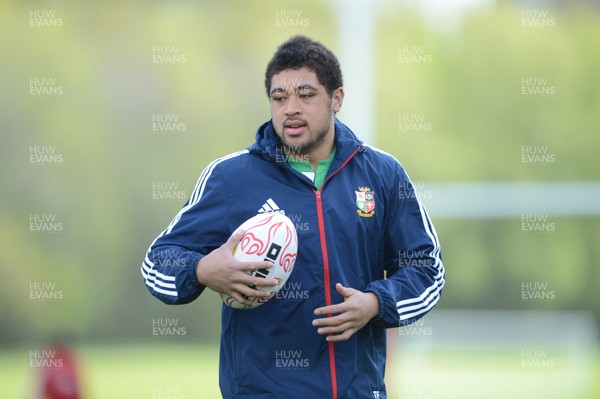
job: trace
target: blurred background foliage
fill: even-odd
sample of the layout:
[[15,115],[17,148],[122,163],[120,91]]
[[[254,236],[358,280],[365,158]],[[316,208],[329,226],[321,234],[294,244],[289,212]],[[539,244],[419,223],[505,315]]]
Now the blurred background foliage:
[[[0,274],[0,346],[43,341],[56,335],[95,342],[151,339],[153,318],[179,318],[188,329],[188,339],[216,343],[220,327],[220,299],[211,291],[189,306],[167,307],[146,292],[139,268],[147,247],[182,206],[184,200],[154,200],[153,183],[170,181],[189,196],[203,167],[213,159],[251,144],[256,127],[270,116],[263,85],[264,68],[279,43],[300,32],[320,40],[336,52],[339,47],[334,3],[315,1],[114,2],[106,3],[27,2],[6,0],[0,4],[0,109],[1,141]],[[600,112],[600,28],[598,10],[575,6],[549,10],[558,22],[550,29],[523,28],[520,21],[523,3],[501,2],[468,12],[455,30],[432,29],[417,10],[383,1],[376,23],[376,137],[373,144],[397,156],[415,182],[442,181],[598,181],[600,177],[598,124]],[[600,220],[598,216],[555,218],[556,231],[544,235],[521,232],[521,219],[458,220],[438,218],[432,213],[442,244],[448,283],[439,308],[584,309],[600,315]],[[556,293],[555,301],[522,301],[521,283],[544,280]],[[521,96],[521,78],[545,76],[556,89],[556,96]],[[521,146],[547,146],[557,159],[553,165],[528,165],[521,163]],[[30,301],[30,283],[52,281],[65,297],[57,302]],[[65,21],[61,28],[31,28],[28,21],[31,9],[53,10]],[[30,146],[54,146],[65,161],[55,165],[34,165],[29,162]],[[30,78],[52,77],[65,92],[57,97],[30,96]],[[60,233],[30,232],[31,214],[53,214],[65,227]],[[433,127],[429,133],[399,131],[399,114],[423,114]],[[152,126],[154,114],[175,114],[187,126],[183,132],[156,132]],[[153,62],[153,46],[177,46],[186,62],[159,65]],[[433,62],[412,64],[398,62],[399,46],[422,46]],[[282,27],[274,24],[277,9],[300,10],[310,26]]]

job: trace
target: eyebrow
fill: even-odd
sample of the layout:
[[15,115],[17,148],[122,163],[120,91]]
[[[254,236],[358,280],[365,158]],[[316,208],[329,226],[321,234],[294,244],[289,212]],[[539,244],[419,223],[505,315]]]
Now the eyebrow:
[[[309,84],[305,84],[295,88],[294,91],[297,92],[304,90],[310,90],[314,91],[319,90],[316,88]],[[287,92],[287,91],[280,87],[276,87],[271,90],[270,94],[279,93],[283,93]]]

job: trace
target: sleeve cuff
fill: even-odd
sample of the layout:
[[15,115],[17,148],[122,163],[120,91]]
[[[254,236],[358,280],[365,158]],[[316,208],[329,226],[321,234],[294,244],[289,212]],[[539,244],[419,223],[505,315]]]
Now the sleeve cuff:
[[187,260],[186,265],[188,281],[189,281],[195,286],[203,289],[205,286],[198,281],[196,270],[198,263],[204,256],[204,255],[197,253],[190,253]]
[[384,294],[383,290],[375,284],[369,284],[364,292],[370,292],[374,294],[379,301],[379,315],[372,319],[371,319],[370,323],[375,323],[383,326],[386,328],[398,327],[399,323],[399,319],[396,315],[395,303],[393,299],[388,297]]

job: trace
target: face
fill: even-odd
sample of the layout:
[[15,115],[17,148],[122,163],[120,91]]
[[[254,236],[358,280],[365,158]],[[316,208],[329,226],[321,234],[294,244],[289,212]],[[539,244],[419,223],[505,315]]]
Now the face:
[[288,69],[280,72],[272,77],[270,96],[271,114],[275,130],[289,153],[300,155],[308,155],[326,146],[331,150],[334,134],[334,114],[340,110],[343,99],[343,89],[339,88],[334,91],[331,97],[327,94],[325,87],[319,83],[316,73],[304,67],[298,70]]

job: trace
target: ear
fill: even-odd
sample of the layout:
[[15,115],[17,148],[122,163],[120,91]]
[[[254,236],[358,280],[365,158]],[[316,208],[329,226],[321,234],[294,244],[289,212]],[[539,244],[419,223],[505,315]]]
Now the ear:
[[342,87],[338,87],[332,94],[332,108],[334,113],[336,113],[340,111],[343,103],[344,95],[344,91]]

